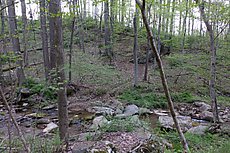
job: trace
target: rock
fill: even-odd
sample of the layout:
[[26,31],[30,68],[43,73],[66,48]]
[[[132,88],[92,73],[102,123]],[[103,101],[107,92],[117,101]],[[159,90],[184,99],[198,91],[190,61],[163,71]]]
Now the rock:
[[[192,127],[192,121],[191,117],[187,116],[177,116],[178,121],[181,126],[182,131],[185,132]],[[175,129],[174,121],[173,121],[172,117],[168,116],[159,116],[159,121],[161,126],[167,129]]]
[[53,105],[49,105],[42,108],[44,110],[49,110],[57,108],[56,107],[56,105],[54,103]]
[[211,110],[211,106],[210,105],[203,102],[194,102],[194,105],[197,107],[199,107],[199,111],[201,112]]
[[154,113],[150,110],[146,108],[139,108],[139,115],[152,114]]
[[202,113],[201,111],[200,118],[200,119],[212,122],[213,120],[213,113],[208,111],[203,111]]
[[132,116],[133,115],[138,114],[139,110],[139,109],[136,105],[132,104],[133,105],[129,105],[125,107],[124,114],[128,116]]
[[198,125],[200,126],[193,127],[191,128],[186,132],[199,135],[204,135],[206,130],[208,129],[208,126]]
[[135,126],[137,126],[141,125],[141,122],[138,115],[135,115],[131,117],[130,120]]
[[73,147],[71,151],[71,153],[87,153],[87,151],[92,145],[93,147],[94,142],[90,141],[85,141],[87,142],[78,142],[74,143]]
[[160,110],[154,110],[154,113],[159,116],[168,116],[169,112],[168,111]]
[[108,107],[102,107],[94,106],[96,107],[92,107],[92,111],[96,113],[98,115],[111,115],[111,116],[115,114],[115,111],[112,109]]
[[38,119],[36,122],[36,124],[47,124],[51,122],[50,119],[46,118],[40,118],[42,119]]
[[26,99],[27,98],[32,94],[30,90],[31,89],[25,88],[21,88],[19,92],[20,96],[20,101],[22,99]]
[[90,128],[91,129],[93,129],[94,130],[99,128],[108,124],[110,122],[103,116],[97,116],[99,117],[95,117],[93,121],[93,123]]
[[78,136],[77,142],[78,141],[82,142],[85,141],[90,141],[95,140],[100,137],[101,133],[99,132],[88,132],[84,133],[80,133]]
[[52,122],[46,125],[48,126],[44,129],[43,130],[42,132],[44,133],[48,133],[57,128],[58,128],[58,125]]

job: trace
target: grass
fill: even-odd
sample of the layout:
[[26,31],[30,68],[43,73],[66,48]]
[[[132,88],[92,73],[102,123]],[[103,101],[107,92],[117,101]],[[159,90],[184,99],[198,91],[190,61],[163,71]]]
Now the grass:
[[100,130],[104,132],[119,132],[117,131],[124,132],[130,132],[134,131],[134,129],[139,125],[135,125],[135,124],[131,117],[127,117],[129,118],[122,119],[116,118],[112,118],[110,119],[110,123],[105,125],[106,126],[101,127]]
[[[61,143],[58,133],[58,132],[53,135],[53,136],[49,138],[45,138],[37,137],[30,136],[26,138],[26,141],[30,147],[32,153],[54,152],[58,150],[59,150]],[[11,145],[13,149],[13,152],[23,152],[23,146],[21,142],[18,138],[13,138],[11,141]],[[0,152],[3,153],[7,153],[9,152],[8,148],[6,149],[2,149],[8,147],[9,147],[9,140],[6,140],[4,144],[4,146],[1,142],[2,146],[0,146]]]
[[[208,133],[204,135],[200,136],[201,135],[196,135],[188,133],[185,133],[185,136],[189,145],[191,153],[217,153],[215,152],[224,153],[230,153],[229,149],[230,147],[230,138],[217,135],[213,135]],[[163,132],[158,130],[160,129],[155,129],[155,132],[159,134],[158,135],[164,138],[174,145],[172,150],[168,150],[165,152],[170,153],[182,153],[183,151],[178,135],[178,133],[176,132],[170,131],[172,132]]]
[[[166,98],[164,94],[155,94],[153,90],[140,87],[141,88],[132,89],[128,89],[124,91],[123,92],[120,96],[118,96],[119,99],[126,102],[135,104],[142,107],[153,108],[166,108],[167,106],[167,102]],[[183,102],[188,103],[193,102],[194,98],[191,93],[185,92],[181,92],[183,93],[173,93],[172,96],[172,100],[175,102]]]
[[122,74],[113,67],[108,65],[102,65],[104,64],[97,59],[100,57],[96,57],[96,58],[88,54],[80,53],[79,52],[76,56],[76,57],[75,61],[73,65],[78,65],[74,67],[73,68],[73,76],[75,76],[76,80],[83,83],[89,84],[93,86],[110,87],[115,87],[118,85],[122,84],[127,81],[128,77],[124,78]]

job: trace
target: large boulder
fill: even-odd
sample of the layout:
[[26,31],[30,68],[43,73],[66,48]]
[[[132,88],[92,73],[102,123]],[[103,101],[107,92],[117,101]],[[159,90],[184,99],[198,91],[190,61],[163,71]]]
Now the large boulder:
[[[174,122],[172,117],[168,116],[159,116],[159,120],[160,126],[167,129],[171,129],[171,130],[175,129],[175,127]],[[177,118],[183,132],[185,132],[192,127],[192,121],[191,117],[187,116],[177,116]]]
[[91,129],[93,129],[94,130],[104,126],[108,124],[110,122],[103,116],[97,116],[99,117],[95,117],[93,121],[93,123],[90,128]]
[[212,122],[213,120],[213,113],[208,111],[203,111],[202,113],[201,111],[200,118],[200,119]]
[[126,116],[131,116],[137,114],[138,114],[139,110],[139,109],[136,105],[132,104],[133,105],[129,105],[125,107],[124,114],[128,115]]
[[211,110],[211,106],[210,105],[203,102],[194,102],[194,105],[199,108],[200,113],[201,112]]
[[199,135],[204,135],[206,131],[208,128],[208,126],[198,125],[200,126],[193,127],[191,128],[186,132]]

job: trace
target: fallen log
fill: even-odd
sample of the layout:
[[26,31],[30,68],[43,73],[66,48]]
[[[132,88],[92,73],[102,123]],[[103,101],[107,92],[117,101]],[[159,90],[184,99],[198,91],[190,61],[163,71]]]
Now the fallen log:
[[[5,72],[16,69],[18,66],[10,66],[12,67],[4,68],[3,67],[2,71]],[[42,64],[44,63],[42,62],[38,62],[36,63],[29,64],[28,66],[25,67],[27,68],[35,66]]]

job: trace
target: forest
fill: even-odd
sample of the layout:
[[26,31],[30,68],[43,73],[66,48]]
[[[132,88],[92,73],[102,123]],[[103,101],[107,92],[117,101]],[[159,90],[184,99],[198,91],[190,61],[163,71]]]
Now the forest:
[[0,135],[0,153],[218,153],[230,153],[230,0],[225,0],[0,0]]

